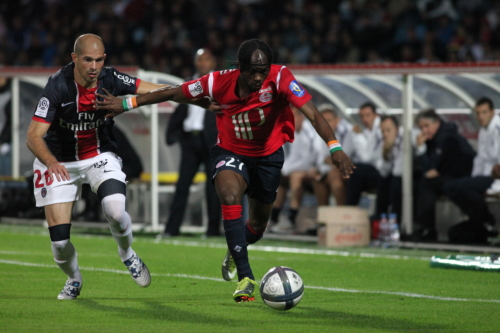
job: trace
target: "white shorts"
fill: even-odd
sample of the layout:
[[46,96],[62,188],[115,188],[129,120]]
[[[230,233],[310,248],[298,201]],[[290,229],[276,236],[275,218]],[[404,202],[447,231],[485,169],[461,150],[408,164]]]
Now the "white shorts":
[[122,160],[114,153],[106,152],[92,158],[79,161],[69,162],[61,162],[60,164],[64,165],[70,175],[70,180],[60,181],[54,176],[52,182],[48,182],[47,167],[37,159],[35,159],[34,166],[34,193],[36,200],[36,206],[39,207],[58,203],[71,202],[78,200],[81,194],[81,185],[86,183],[90,185],[93,192],[96,193],[99,186],[103,181],[110,179],[115,179],[125,183],[126,176],[122,171]]

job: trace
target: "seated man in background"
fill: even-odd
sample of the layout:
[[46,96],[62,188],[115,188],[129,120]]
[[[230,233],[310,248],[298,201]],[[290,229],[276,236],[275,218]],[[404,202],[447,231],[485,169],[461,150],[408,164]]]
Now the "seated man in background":
[[[379,187],[380,181],[380,173],[377,167],[381,164],[382,154],[382,135],[380,127],[380,116],[377,114],[375,105],[369,102],[362,105],[359,110],[359,115],[364,128],[363,130],[359,125],[354,125],[352,133],[354,148],[352,159],[356,167],[356,171],[347,182],[347,195],[346,204],[353,206],[358,205],[363,191],[375,190]],[[384,212],[381,208],[377,207],[376,212],[377,215]]]
[[474,242],[474,235],[479,233],[486,234],[485,231],[490,230],[495,226],[495,220],[493,216],[489,211],[484,196],[486,192],[495,193],[500,192],[500,190],[493,186],[494,180],[492,174],[494,170],[494,166],[500,164],[500,117],[495,112],[492,100],[488,98],[482,98],[477,101],[474,111],[481,127],[479,131],[478,144],[478,153],[474,159],[474,165],[471,175],[451,181],[445,184],[442,191],[468,216],[471,229],[466,235],[458,235],[457,242],[461,239],[466,242],[469,237],[473,236],[469,241]]
[[437,114],[434,109],[427,109],[419,113],[416,118],[416,122],[422,132],[417,139],[417,153],[424,175],[419,187],[416,222],[421,228],[415,232],[414,236],[416,241],[437,241],[437,235],[435,227],[435,207],[436,201],[440,195],[444,194],[443,190],[448,182],[470,175],[475,154],[474,150],[465,138],[459,134],[456,124],[443,121]]
[[[295,124],[295,142],[289,146],[289,152],[286,156],[282,171],[282,176],[281,183],[278,189],[277,198],[273,206],[271,214],[271,223],[275,224],[269,229],[276,233],[286,233],[293,232],[296,228],[295,222],[303,197],[305,186],[310,183],[320,205],[326,205],[329,199],[323,195],[318,197],[319,193],[324,194],[324,191],[319,192],[319,181],[332,169],[324,160],[322,139],[316,132],[310,122],[304,119],[303,115],[297,108],[292,107]],[[290,191],[290,205],[287,219],[278,223],[280,213],[286,198],[287,186]]]
[[[337,138],[342,145],[344,152],[350,157],[352,157],[354,148],[353,144],[352,131],[353,126],[345,119],[338,115],[337,111],[333,105],[329,104],[321,104],[318,108],[334,132]],[[324,184],[326,188],[334,197],[337,206],[346,205],[346,194],[345,183],[338,169],[331,164],[329,156],[330,154],[328,149],[322,146],[324,153],[324,161],[332,166],[330,170],[323,179],[322,184]]]
[[[400,222],[402,211],[402,188],[403,158],[403,139],[404,129],[400,126],[396,116],[382,116],[380,125],[383,137],[383,147],[381,164],[379,168],[381,175],[381,180],[380,185],[377,191],[377,201],[383,200],[377,205],[384,211],[397,214],[397,221]],[[412,131],[412,143],[414,144],[416,140],[416,132]],[[414,169],[414,180],[417,173]]]

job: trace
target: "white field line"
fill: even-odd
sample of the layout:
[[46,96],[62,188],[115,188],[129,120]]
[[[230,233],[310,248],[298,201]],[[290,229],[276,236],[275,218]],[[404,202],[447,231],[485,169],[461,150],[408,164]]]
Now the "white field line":
[[[379,258],[403,260],[418,260],[429,261],[431,258],[424,256],[415,256],[397,255],[373,253],[349,251],[327,250],[308,249],[300,248],[285,247],[267,246],[249,245],[249,250],[268,252],[288,253],[321,255],[338,256],[348,257]],[[220,248],[227,249],[227,245],[222,243],[209,243],[193,241],[167,240],[155,240],[154,243],[161,244],[167,244],[180,246],[201,247]]]
[[[305,286],[306,289],[313,289],[337,292],[358,293],[382,294],[418,298],[432,299],[436,300],[451,301],[477,302],[500,303],[500,300],[489,299],[491,300],[478,299],[456,298],[450,297],[443,297],[411,293],[400,292],[378,291],[372,291],[336,288],[316,286]],[[167,277],[174,277],[191,279],[206,280],[221,282],[225,282],[223,279],[196,275],[180,274],[171,274],[151,273],[152,276]],[[25,266],[49,268],[59,268],[55,265],[42,264],[23,262],[19,261],[5,260],[0,259],[0,263]],[[121,274],[129,274],[129,271],[111,269],[88,267],[80,267],[81,270],[88,271],[94,271]]]

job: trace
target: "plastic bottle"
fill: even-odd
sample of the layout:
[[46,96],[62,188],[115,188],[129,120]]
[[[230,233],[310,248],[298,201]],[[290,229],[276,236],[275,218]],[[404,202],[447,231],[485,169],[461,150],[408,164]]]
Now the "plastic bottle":
[[379,224],[379,231],[378,236],[379,240],[383,243],[389,241],[390,237],[390,232],[389,225],[387,217],[387,214],[383,213],[382,212]]
[[400,240],[400,237],[399,226],[397,222],[397,214],[393,213],[392,212],[389,216],[389,220],[388,221],[389,225],[390,237],[390,243],[394,245],[398,244]]

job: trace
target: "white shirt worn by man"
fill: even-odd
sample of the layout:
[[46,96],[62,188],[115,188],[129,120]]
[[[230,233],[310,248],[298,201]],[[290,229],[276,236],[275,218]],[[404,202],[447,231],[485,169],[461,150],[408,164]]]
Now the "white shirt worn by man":
[[[494,165],[500,164],[500,115],[494,115],[488,125],[480,128],[478,138],[478,151],[474,161],[472,177],[479,176],[490,176]],[[487,191],[488,194],[496,194],[500,193],[500,179],[496,179]]]
[[[352,124],[347,121],[346,119],[342,118],[339,122],[335,131],[335,137],[340,143],[342,147],[343,152],[350,158],[352,158],[354,151],[354,147],[352,131]],[[320,139],[316,147],[320,152],[323,157],[322,160],[323,162],[318,169],[319,169],[322,176],[332,170],[331,164],[325,162],[330,158],[331,154],[328,146],[324,144],[323,140]]]
[[295,138],[293,143],[289,147],[289,151],[285,158],[285,161],[282,169],[282,173],[284,176],[288,176],[293,172],[301,171],[302,172],[306,172],[316,167],[320,174],[325,174],[330,170],[330,166],[325,163],[324,152],[324,147],[328,148],[325,143],[317,133],[312,125],[308,120],[304,120],[300,131],[295,131]]
[[371,129],[366,128],[365,127],[361,133],[352,132],[352,137],[354,146],[354,150],[352,158],[353,163],[362,163],[371,165],[378,169],[382,162],[381,162],[383,150],[383,139],[380,127],[380,116],[377,116],[374,121]]
[[[204,119],[206,110],[198,106],[192,104],[188,104],[187,116],[184,120],[183,125],[183,129],[185,132],[202,131],[204,128]],[[192,80],[199,78],[199,74],[197,73],[193,76]]]
[[[403,162],[404,158],[403,149],[404,128],[402,126],[398,128],[398,133],[393,146],[389,155],[389,160],[384,160],[383,155],[377,167],[382,177],[386,177],[390,175],[398,177],[401,177],[403,173]],[[420,129],[413,129],[411,134],[412,146],[415,147],[416,145],[417,137],[420,133]],[[383,148],[383,142],[382,145]]]

